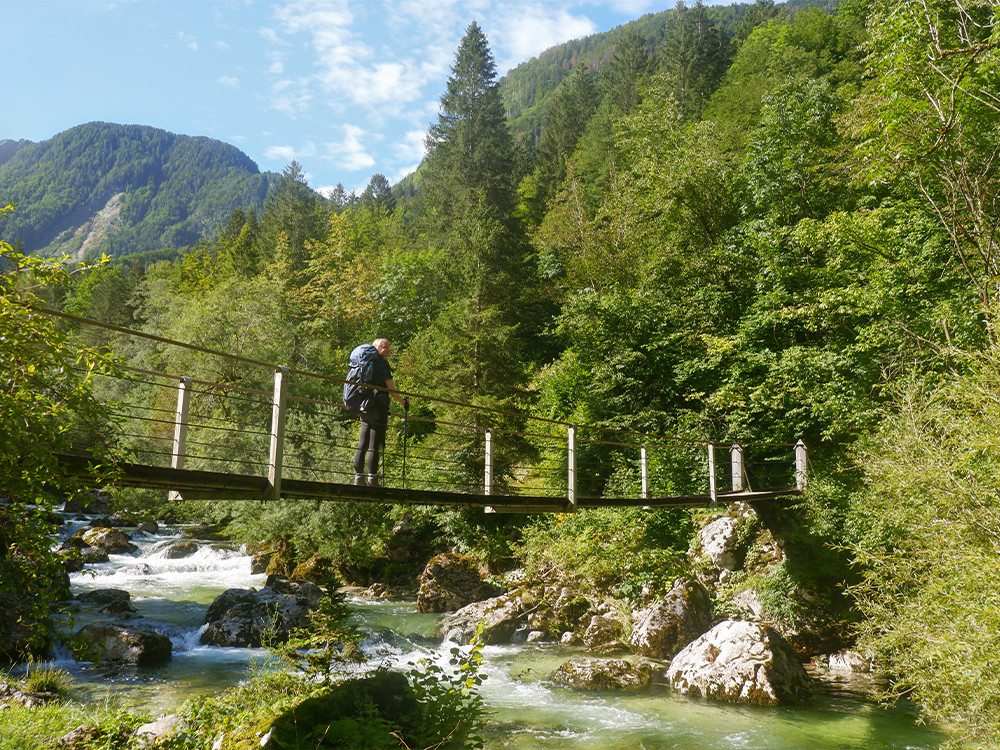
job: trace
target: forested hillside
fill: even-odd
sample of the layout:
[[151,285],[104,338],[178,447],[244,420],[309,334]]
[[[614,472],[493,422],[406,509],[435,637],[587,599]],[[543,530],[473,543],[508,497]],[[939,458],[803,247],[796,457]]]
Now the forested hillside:
[[95,122],[75,127],[41,143],[5,141],[0,146],[0,188],[6,201],[12,202],[17,210],[0,225],[0,239],[49,255],[70,254],[79,257],[99,257],[102,252],[112,256],[168,248],[182,248],[195,244],[202,235],[225,223],[234,208],[260,209],[275,175],[261,174],[251,159],[234,147],[208,138],[183,136],[150,127]]
[[[808,443],[810,486],[801,503],[781,508],[792,538],[750,547],[748,564],[713,590],[717,611],[740,614],[749,596],[767,621],[809,643],[852,644],[876,658],[893,696],[910,696],[928,717],[992,747],[1000,742],[999,585],[992,572],[1000,554],[1000,363],[997,145],[1000,141],[1000,8],[993,0],[844,0],[833,10],[797,4],[794,15],[760,0],[736,23],[697,3],[665,13],[654,44],[633,28],[612,31],[589,65],[589,42],[552,52],[552,63],[513,74],[502,92],[486,37],[473,22],[459,47],[421,170],[399,201],[380,175],[357,200],[324,200],[310,190],[294,162],[274,185],[261,212],[236,210],[225,226],[175,262],[98,268],[68,292],[67,310],[242,356],[340,376],[352,347],[380,335],[392,339],[395,381],[404,390],[449,399],[433,406],[415,399],[411,413],[458,423],[475,418],[461,404],[498,407],[517,429],[517,411],[571,422],[729,442]],[[405,527],[445,548],[467,552],[493,571],[519,565],[526,576],[614,593],[624,612],[698,570],[687,554],[692,520],[686,513],[627,510],[581,512],[569,518],[489,516],[456,510],[405,511]],[[249,538],[283,539],[304,554],[321,551],[357,580],[386,570],[385,541],[405,510],[328,504],[304,516],[286,504],[208,504],[194,510]],[[151,345],[131,352],[153,370],[184,370],[204,381],[266,390],[271,386],[194,354],[178,365]],[[423,444],[449,454],[476,484],[484,444],[429,432]],[[507,113],[519,114],[532,138],[519,140]],[[515,482],[500,456],[497,482]],[[617,466],[608,458],[604,478],[611,487]],[[96,343],[126,345],[112,334]],[[504,450],[531,452],[527,441]]]
[[[614,29],[558,45],[519,65],[501,78],[499,82],[511,128],[516,138],[533,148],[541,135],[552,92],[580,64],[593,73],[613,59],[617,45],[627,35],[634,35],[641,39],[647,55],[655,60],[675,64],[685,62],[683,51],[664,43],[669,16],[677,12],[676,8],[646,15]],[[805,8],[818,8],[829,12],[838,6],[840,0],[788,0],[777,6],[771,2],[741,3],[705,8],[705,18],[710,20],[718,34],[715,53],[725,60],[754,26],[771,17],[792,17]]]

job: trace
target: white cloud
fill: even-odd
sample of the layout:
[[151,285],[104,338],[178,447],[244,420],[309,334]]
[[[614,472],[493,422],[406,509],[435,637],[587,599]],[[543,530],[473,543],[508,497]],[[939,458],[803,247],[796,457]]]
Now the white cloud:
[[532,5],[523,6],[517,11],[499,13],[496,34],[496,46],[494,53],[497,59],[498,74],[503,75],[509,70],[521,63],[560,43],[586,36],[597,31],[597,25],[586,16],[572,14],[564,8],[552,8],[547,3],[536,3]]
[[412,130],[405,133],[402,139],[396,146],[394,155],[402,161],[419,163],[425,157],[425,146],[426,130]]
[[268,147],[265,151],[266,158],[273,161],[280,161],[286,164],[294,160],[299,161],[304,158],[308,158],[316,154],[316,148],[315,144],[311,142],[307,142],[304,147],[298,148],[288,145],[278,145]]
[[282,161],[289,164],[295,157],[295,149],[291,146],[270,146],[265,151],[265,155],[269,160],[276,161]]
[[190,50],[196,52],[198,48],[197,38],[183,32],[179,32],[178,36],[182,43]]
[[240,82],[239,78],[231,76],[223,76],[219,78],[218,77],[217,82],[223,85],[228,86],[234,88],[238,88]]
[[313,98],[307,79],[281,79],[272,86],[270,100],[270,107],[284,113],[293,118],[302,114],[308,110]]
[[326,149],[328,158],[334,161],[339,167],[351,171],[370,168],[375,164],[375,160],[362,143],[362,138],[367,135],[366,131],[357,126],[348,124],[343,127],[344,133],[344,139],[337,143],[328,143]]
[[220,40],[215,43],[216,48],[221,51],[228,51],[232,48],[227,42]]

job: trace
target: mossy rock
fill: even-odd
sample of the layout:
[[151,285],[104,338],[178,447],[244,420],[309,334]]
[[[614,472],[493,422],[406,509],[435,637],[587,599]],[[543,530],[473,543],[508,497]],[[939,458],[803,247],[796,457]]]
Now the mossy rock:
[[400,740],[389,733],[398,732],[404,737],[411,732],[419,716],[420,706],[404,676],[400,673],[381,671],[367,677],[348,681],[334,687],[330,691],[302,702],[275,719],[261,743],[263,750],[290,750],[300,748],[399,748]]

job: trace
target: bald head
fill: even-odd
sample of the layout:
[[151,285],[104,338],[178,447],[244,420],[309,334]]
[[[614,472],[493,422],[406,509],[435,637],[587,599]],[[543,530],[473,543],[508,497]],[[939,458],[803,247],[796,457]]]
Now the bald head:
[[390,342],[384,338],[378,338],[373,341],[372,344],[377,350],[380,356],[386,358],[390,355],[391,347]]

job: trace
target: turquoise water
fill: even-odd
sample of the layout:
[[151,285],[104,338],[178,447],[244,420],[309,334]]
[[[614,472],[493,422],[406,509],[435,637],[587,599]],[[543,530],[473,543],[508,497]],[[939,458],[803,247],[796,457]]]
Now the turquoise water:
[[[769,709],[718,704],[680,697],[660,685],[638,694],[578,692],[553,684],[548,677],[565,659],[585,653],[556,643],[486,647],[482,694],[489,711],[487,749],[579,750],[586,747],[612,750],[716,750],[738,748],[758,750],[919,750],[939,747],[946,736],[920,724],[905,709],[882,709],[866,698],[863,683],[846,686],[823,683],[815,698],[797,706]],[[250,559],[236,549],[205,543],[194,557],[170,561],[161,554],[164,546],[176,537],[176,529],[135,540],[142,549],[135,555],[112,556],[111,561],[72,576],[74,594],[105,587],[129,590],[140,617],[171,637],[175,656],[163,667],[110,672],[90,663],[74,663],[67,655],[54,663],[71,673],[78,698],[112,700],[153,713],[170,713],[189,698],[219,691],[248,678],[255,669],[267,669],[271,663],[266,650],[205,647],[198,642],[206,608],[222,590],[263,585],[264,577],[250,574]],[[382,665],[405,669],[424,658],[446,666],[452,644],[442,644],[436,634],[438,615],[418,613],[414,602],[373,601],[357,598],[349,600],[355,622],[370,633],[366,643],[372,668]],[[75,615],[77,626],[97,617],[94,606],[81,608]]]
[[[574,691],[554,684],[547,678],[564,660],[585,652],[558,644],[488,646],[484,650],[486,679],[480,691],[491,713],[486,733],[487,749],[516,748],[547,750],[579,750],[586,747],[610,750],[714,750],[741,748],[756,750],[919,750],[939,747],[946,735],[917,723],[911,711],[880,708],[866,697],[863,682],[847,687],[822,681],[814,699],[791,707],[763,708],[712,703],[678,696],[662,685],[636,694]],[[437,616],[417,613],[413,603],[376,603],[359,600],[355,604],[356,621],[378,634],[371,648],[408,665],[423,657],[446,665],[448,652],[433,639]]]

